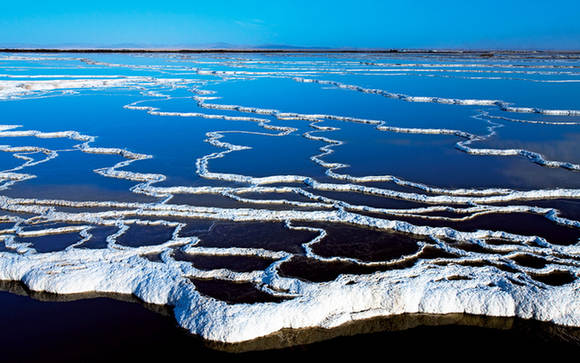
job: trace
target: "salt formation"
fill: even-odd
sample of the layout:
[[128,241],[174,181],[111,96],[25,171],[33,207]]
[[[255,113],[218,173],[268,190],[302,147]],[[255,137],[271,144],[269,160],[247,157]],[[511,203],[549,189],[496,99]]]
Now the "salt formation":
[[[456,136],[456,149],[471,155],[524,158],[543,167],[560,168],[571,174],[580,170],[580,165],[563,160],[552,160],[533,150],[477,148],[477,143],[495,136],[502,122],[525,121],[490,114],[490,110],[570,117],[572,121],[546,120],[549,125],[563,127],[579,125],[580,111],[513,106],[508,101],[412,96],[305,76],[356,73],[360,63],[341,60],[323,62],[291,60],[272,62],[247,59],[229,61],[190,60],[196,67],[111,64],[95,60],[79,59],[90,66],[146,70],[164,77],[142,76],[60,76],[55,80],[36,80],[34,75],[17,80],[0,80],[0,97],[12,102],[44,92],[116,88],[139,90],[143,96],[169,101],[173,91],[182,87],[191,91],[199,112],[170,111],[143,98],[123,107],[159,118],[183,118],[229,121],[233,127],[241,122],[252,123],[264,131],[214,130],[206,133],[206,142],[217,150],[194,160],[195,172],[208,183],[204,185],[159,185],[168,180],[164,174],[129,171],[129,166],[156,156],[117,147],[97,147],[97,138],[74,131],[46,132],[13,125],[0,126],[0,140],[65,139],[75,144],[70,149],[53,149],[37,145],[0,145],[0,150],[22,161],[18,166],[0,171],[0,189],[6,191],[26,180],[37,177],[27,169],[50,162],[64,153],[119,155],[123,160],[111,166],[93,170],[100,176],[134,182],[131,192],[156,198],[157,202],[85,201],[0,196],[3,225],[0,236],[5,248],[0,250],[0,280],[22,281],[32,290],[61,294],[100,292],[131,294],[148,303],[172,305],[179,325],[204,338],[224,342],[240,342],[270,334],[284,328],[335,327],[353,320],[407,313],[466,313],[493,316],[514,316],[580,327],[580,245],[577,240],[562,244],[541,236],[520,234],[499,229],[462,229],[461,224],[490,214],[539,216],[556,228],[580,229],[580,222],[554,207],[533,205],[533,201],[580,200],[580,190],[567,187],[526,190],[507,188],[454,188],[434,186],[393,175],[354,176],[344,172],[347,163],[325,161],[345,141],[330,137],[338,128],[324,123],[363,124],[377,132]],[[479,135],[458,129],[405,127],[391,122],[329,114],[310,114],[223,103],[207,82],[197,77],[209,77],[215,83],[255,77],[281,78],[373,94],[410,102],[425,102],[478,107],[471,119],[487,123],[487,134]],[[227,141],[230,134],[282,138],[297,134],[300,126],[309,129],[301,135],[303,142],[315,141],[324,144],[309,160],[324,170],[326,181],[307,175],[269,175],[265,177],[212,171],[212,162],[252,147]],[[258,222],[264,225],[281,224],[284,231],[311,236],[300,244],[302,253],[254,246],[206,246],[202,238],[184,233],[190,222],[207,221],[211,226],[200,234],[209,234],[219,223],[238,224]],[[389,259],[373,260],[345,255],[328,255],[319,249],[338,226],[400,234],[417,249]],[[471,67],[470,72],[530,73],[560,72],[569,77],[575,68],[548,64],[535,66],[439,63],[406,63],[405,69],[427,68],[441,73]],[[257,291],[272,297],[272,301],[237,304],[202,293],[194,281],[202,279],[250,285]],[[283,272],[284,266],[301,257],[320,264],[342,264],[370,270],[366,273],[341,273],[325,282],[313,281]],[[272,261],[265,269],[243,271],[227,268],[201,268],[187,259],[202,257],[249,257]],[[122,241],[132,228],[159,228],[170,230],[170,238],[155,244],[133,246]],[[66,234],[79,236],[61,251],[39,252],[31,239]],[[174,203],[176,197],[189,195],[221,196],[232,201],[234,208]],[[348,195],[389,199],[419,204],[408,208],[386,208],[346,200]],[[86,248],[100,228],[113,228],[100,248]],[[399,67],[386,63],[364,62],[364,73]],[[215,70],[227,66],[254,70]],[[9,56],[0,60],[19,61],[19,57]],[[262,70],[258,67],[280,68],[276,70]],[[393,183],[394,189],[378,183]]]

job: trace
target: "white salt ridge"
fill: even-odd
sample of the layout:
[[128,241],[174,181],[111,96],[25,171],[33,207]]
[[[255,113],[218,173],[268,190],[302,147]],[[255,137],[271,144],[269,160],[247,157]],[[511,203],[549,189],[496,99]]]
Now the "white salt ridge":
[[531,65],[519,64],[497,63],[396,63],[381,63],[364,61],[360,63],[367,65],[370,65],[378,67],[414,67],[437,68],[506,68],[510,69],[514,68],[533,69],[576,69],[580,68],[579,66],[569,65],[545,64],[535,64]]
[[580,116],[580,110],[567,110],[547,109],[528,107],[519,107],[511,106],[510,104],[500,100],[471,99],[446,98],[426,96],[411,96],[403,94],[390,92],[380,89],[374,89],[353,85],[345,84],[340,82],[325,80],[295,77],[293,80],[304,83],[315,83],[325,85],[331,85],[339,88],[351,90],[369,94],[374,94],[409,102],[449,104],[471,106],[497,106],[501,111],[520,113],[536,113],[554,116]]
[[530,120],[513,118],[502,116],[494,115],[484,112],[485,117],[487,118],[500,120],[513,122],[524,123],[536,124],[559,125],[580,125],[580,121],[560,121],[538,120]]
[[[197,74],[218,76],[224,79],[249,79],[257,77],[299,77],[329,74],[342,75],[354,74],[363,75],[398,75],[411,74],[430,76],[440,75],[444,76],[455,73],[478,73],[508,75],[515,74],[550,76],[555,75],[580,76],[580,72],[574,71],[579,67],[529,67],[525,66],[520,68],[511,66],[503,67],[489,67],[473,65],[464,68],[460,65],[438,64],[427,65],[409,63],[397,64],[388,63],[376,68],[355,68],[350,64],[344,64],[342,68],[314,67],[315,68],[299,67],[285,68],[277,67],[276,71],[257,71],[258,67],[253,64],[249,65],[253,70],[246,70],[240,71],[230,70],[226,71],[220,70],[196,69]],[[247,62],[238,61],[231,65],[240,68],[248,68]],[[521,79],[531,81],[542,82],[545,80]],[[496,77],[496,79],[511,79],[507,77]],[[373,62],[366,64],[373,66]],[[579,80],[570,80],[571,83]]]
[[[516,77],[496,76],[464,76],[456,75],[440,74],[446,71],[441,69],[441,73],[433,74],[427,73],[429,74],[417,73],[413,74],[412,72],[404,73],[391,73],[385,74],[391,76],[395,75],[404,76],[413,75],[425,77],[431,77],[463,79],[474,80],[510,80],[531,82],[540,83],[579,83],[580,79],[540,79]],[[558,75],[565,74],[567,75],[580,76],[580,73],[576,74],[570,74],[567,72],[562,73],[560,72],[555,72],[552,74]],[[524,72],[527,74],[538,74],[545,75],[545,72]],[[486,73],[488,72],[482,71],[477,71],[473,73]],[[374,75],[372,74],[365,74],[368,75]],[[498,73],[504,73],[503,71]],[[552,75],[551,71],[549,75]]]
[[92,78],[105,79],[123,79],[127,77],[112,75],[84,75],[86,74],[78,75],[56,74],[37,75],[7,74],[0,74],[0,78],[8,78],[31,79],[53,78],[56,80],[69,79],[67,78],[78,79],[88,79]]
[[164,79],[148,77],[134,77],[112,78],[105,76],[101,79],[94,78],[81,79],[35,80],[18,81],[6,80],[0,81],[0,100],[5,99],[18,97],[57,90],[63,90],[95,88],[130,87],[130,88],[151,86],[154,85],[171,85],[180,84],[187,81],[180,79]]
[[40,61],[55,60],[59,61],[64,60],[74,60],[77,58],[62,57],[44,56],[38,57],[40,56],[33,56],[11,55],[7,55],[5,56],[0,56],[0,61]]

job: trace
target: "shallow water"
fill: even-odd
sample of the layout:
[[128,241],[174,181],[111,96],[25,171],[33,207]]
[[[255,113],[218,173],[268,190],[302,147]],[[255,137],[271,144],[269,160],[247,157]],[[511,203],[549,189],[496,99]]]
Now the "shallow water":
[[576,146],[580,128],[580,61],[571,58],[500,55],[494,58],[406,55],[186,55],[167,54],[150,56],[98,54],[34,55],[19,57],[0,54],[0,121],[1,181],[0,280],[20,281],[32,290],[60,294],[96,292],[134,295],[142,302],[172,306],[178,325],[209,341],[232,343],[247,341],[288,328],[334,328],[353,321],[410,313],[441,314],[464,312],[482,316],[518,317],[573,327],[580,327],[580,215],[577,206],[580,195],[580,149]]

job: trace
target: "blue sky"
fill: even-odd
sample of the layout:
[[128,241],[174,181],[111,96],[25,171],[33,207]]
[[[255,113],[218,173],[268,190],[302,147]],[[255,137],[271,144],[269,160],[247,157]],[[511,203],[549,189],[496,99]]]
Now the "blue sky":
[[133,45],[138,46],[196,46],[215,43],[226,43],[240,46],[279,45],[370,48],[487,48],[580,49],[580,0],[526,1],[435,1],[318,0],[270,1],[247,0],[243,1],[211,0],[199,1],[124,0],[72,1],[20,1],[2,0],[0,4],[0,46],[64,46],[68,45],[95,46]]

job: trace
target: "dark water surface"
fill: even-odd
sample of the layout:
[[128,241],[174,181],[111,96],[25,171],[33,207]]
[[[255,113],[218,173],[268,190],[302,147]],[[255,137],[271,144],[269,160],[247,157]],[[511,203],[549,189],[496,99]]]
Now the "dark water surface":
[[[268,361],[282,356],[294,359],[352,359],[375,356],[393,357],[403,355],[419,358],[440,358],[452,361],[473,360],[473,354],[484,358],[516,359],[544,357],[563,358],[580,351],[580,331],[521,320],[454,315],[442,316],[411,316],[371,321],[346,328],[327,331],[316,330],[235,346],[216,345],[212,347],[178,327],[171,316],[171,310],[158,306],[144,306],[126,297],[86,297],[78,300],[37,293],[31,298],[23,288],[13,283],[3,283],[0,295],[0,316],[3,328],[0,332],[2,357],[4,362],[100,362],[111,359],[129,362],[146,362],[209,359]],[[272,349],[279,342],[299,345],[289,348]]]

